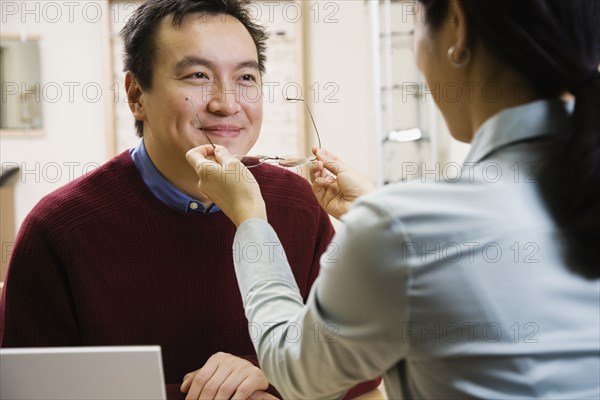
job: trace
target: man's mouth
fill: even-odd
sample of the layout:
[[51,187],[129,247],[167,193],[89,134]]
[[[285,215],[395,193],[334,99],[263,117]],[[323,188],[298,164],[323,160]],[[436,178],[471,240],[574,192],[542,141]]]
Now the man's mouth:
[[237,126],[233,125],[215,125],[211,126],[204,126],[200,129],[204,130],[207,134],[215,136],[224,137],[234,137],[240,134],[241,128]]

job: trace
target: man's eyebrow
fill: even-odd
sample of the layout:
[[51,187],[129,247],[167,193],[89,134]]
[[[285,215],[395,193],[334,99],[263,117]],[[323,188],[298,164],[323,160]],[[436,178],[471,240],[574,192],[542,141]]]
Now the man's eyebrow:
[[206,59],[193,56],[185,56],[176,64],[175,68],[177,71],[181,71],[193,66],[205,66],[210,69],[214,69],[214,63]]
[[[209,60],[203,58],[192,56],[186,56],[177,63],[175,67],[176,71],[182,71],[190,67],[197,66],[204,66],[210,69],[215,69],[215,63]],[[238,64],[236,69],[251,68],[259,70],[259,63],[254,60],[249,60]]]
[[246,68],[250,68],[258,70],[260,69],[259,64],[257,61],[254,60],[243,62],[239,64],[237,69]]

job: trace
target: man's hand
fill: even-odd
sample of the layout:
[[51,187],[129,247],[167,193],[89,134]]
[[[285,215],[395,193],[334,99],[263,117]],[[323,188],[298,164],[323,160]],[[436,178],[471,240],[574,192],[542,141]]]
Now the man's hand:
[[242,164],[240,160],[230,154],[224,146],[203,145],[190,150],[186,155],[186,159],[195,170],[199,178],[198,186],[201,192],[219,207],[238,228],[246,219],[257,218],[267,220],[266,208],[258,184],[248,169]]
[[186,400],[207,399],[226,400],[230,399],[239,400],[272,400],[276,398],[265,391],[269,385],[262,371],[247,360],[237,357],[227,353],[219,352],[210,357],[203,367],[185,375],[181,388],[181,392],[187,392]]
[[329,214],[338,219],[347,212],[354,201],[359,197],[369,193],[375,189],[373,185],[368,178],[348,166],[334,154],[322,149],[313,148],[313,153],[317,156],[317,161],[312,164],[310,168],[310,175],[313,191],[319,203]]

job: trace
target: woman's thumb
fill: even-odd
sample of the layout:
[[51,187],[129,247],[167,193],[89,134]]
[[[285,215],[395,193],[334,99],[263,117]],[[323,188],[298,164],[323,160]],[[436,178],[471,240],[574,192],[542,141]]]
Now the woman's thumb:
[[190,149],[186,154],[186,159],[191,166],[197,171],[200,166],[205,159],[200,153],[197,149]]
[[221,146],[216,146],[215,151],[214,149],[215,158],[216,160],[219,164],[224,165],[231,162],[239,161],[238,159],[229,153],[229,152],[225,147]]

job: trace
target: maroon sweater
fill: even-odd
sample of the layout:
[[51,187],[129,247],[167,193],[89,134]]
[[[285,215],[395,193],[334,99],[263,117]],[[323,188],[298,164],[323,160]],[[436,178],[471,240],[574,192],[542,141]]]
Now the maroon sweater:
[[[232,247],[235,227],[222,212],[207,214],[181,213],[165,205],[149,192],[127,150],[94,171],[43,198],[24,221],[15,244],[0,305],[0,343],[3,347],[129,345],[161,345],[166,383],[181,383],[183,375],[201,367],[212,354],[223,351],[257,362],[249,333],[233,266]],[[304,299],[319,271],[319,258],[332,238],[333,230],[329,218],[316,201],[307,182],[296,174],[276,167],[266,165],[251,170],[259,183],[267,206],[269,220],[279,236]],[[354,388],[352,395],[369,390],[376,382]],[[245,249],[236,249],[242,256]]]
[[[28,346],[123,345],[156,344],[162,346],[166,383],[181,382],[183,375],[200,367],[214,352],[223,351],[242,356],[254,355],[233,266],[232,249],[235,227],[222,212],[207,214],[181,213],[165,205],[153,196],[142,180],[127,151],[91,173],[61,188],[42,199],[25,220],[19,233],[10,264],[0,310],[0,331],[3,347]],[[306,181],[295,174],[276,167],[266,166],[253,169],[267,206],[269,220],[279,235],[304,298],[318,273],[319,258],[332,238],[333,230],[328,217],[315,200]]]

